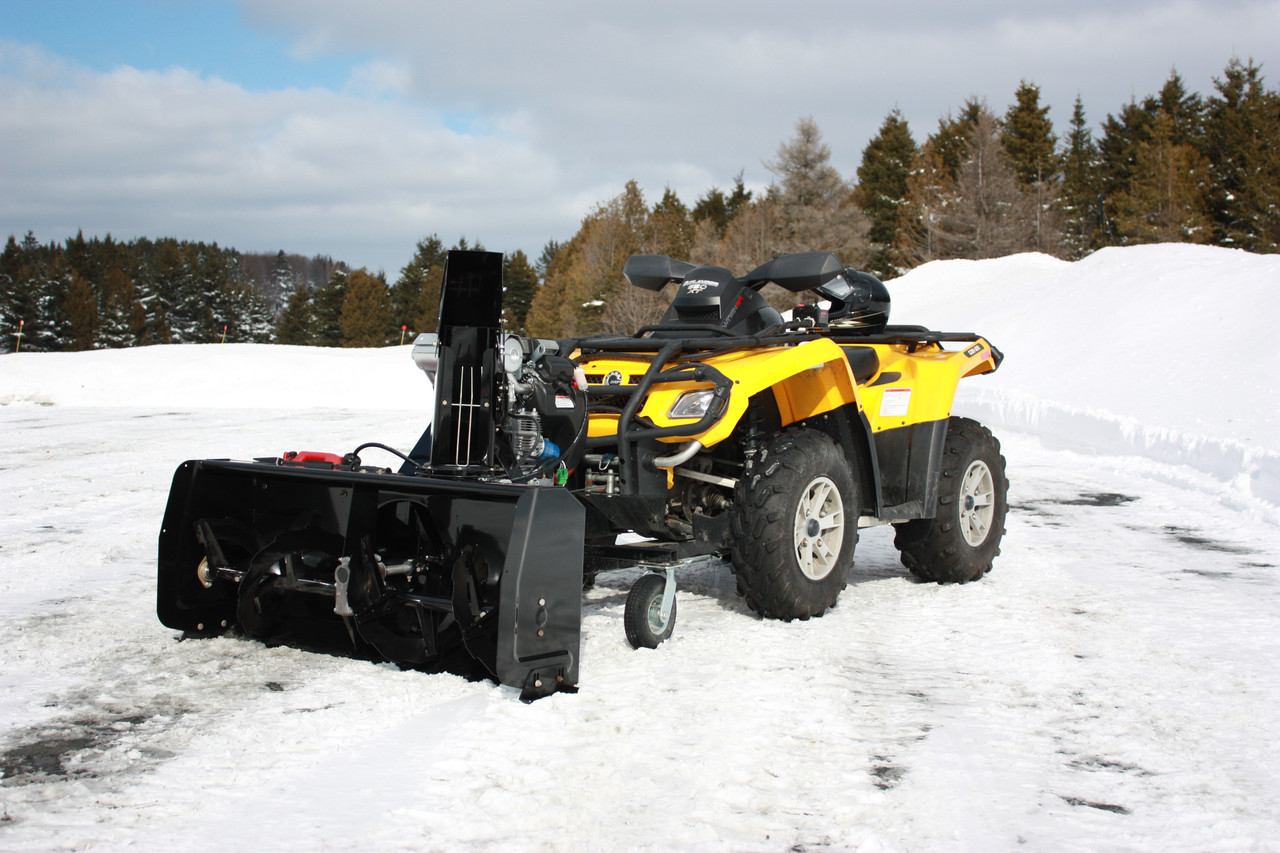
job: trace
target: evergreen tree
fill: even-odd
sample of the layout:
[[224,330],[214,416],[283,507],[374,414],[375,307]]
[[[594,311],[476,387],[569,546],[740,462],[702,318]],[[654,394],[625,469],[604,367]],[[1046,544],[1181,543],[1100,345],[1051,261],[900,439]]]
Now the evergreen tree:
[[562,247],[562,244],[554,239],[550,239],[544,246],[535,265],[536,270],[540,281],[545,281],[558,253]]
[[740,170],[735,177],[733,190],[725,200],[725,213],[730,223],[753,201],[753,193],[745,188],[744,179],[744,170]]
[[1226,67],[1222,78],[1213,80],[1218,94],[1210,98],[1207,109],[1205,150],[1208,156],[1212,176],[1209,203],[1214,229],[1214,242],[1258,252],[1280,252],[1280,88],[1270,92],[1265,88],[1259,65],[1233,58]]
[[348,289],[348,279],[353,273],[345,269],[335,269],[327,283],[315,293],[313,299],[314,320],[312,339],[314,345],[325,347],[342,347],[342,315]]
[[694,225],[709,220],[714,227],[718,237],[723,237],[730,221],[752,200],[752,192],[744,187],[744,170],[735,175],[733,191],[727,195],[717,187],[713,186],[701,196],[690,213]]
[[436,330],[443,277],[447,251],[437,234],[433,234],[417,242],[414,256],[403,269],[391,292],[394,321],[399,325],[408,325],[408,337],[415,337],[420,333]]
[[1174,68],[1155,102],[1146,101],[1144,105],[1168,117],[1170,126],[1168,130],[1169,141],[1175,145],[1190,145],[1199,150],[1204,146],[1204,118],[1205,106],[1202,98],[1197,93],[1188,93],[1179,74]]
[[1153,121],[1150,138],[1136,144],[1134,167],[1127,188],[1115,194],[1113,202],[1116,229],[1121,241],[1127,243],[1168,242],[1205,242],[1211,237],[1205,197],[1209,165],[1190,143],[1177,143],[1178,131],[1174,118],[1159,111]]
[[694,223],[690,212],[671,188],[667,187],[661,200],[654,205],[649,218],[649,237],[646,248],[650,253],[663,254],[680,259],[689,258],[694,236]]
[[1107,199],[1103,218],[1104,243],[1109,244],[1119,239],[1115,232],[1112,200],[1128,190],[1136,164],[1138,143],[1150,141],[1155,112],[1154,99],[1149,99],[1145,107],[1133,101],[1123,107],[1117,116],[1108,114],[1102,125],[1102,137],[1098,145],[1100,161],[1099,179],[1103,196]]
[[23,254],[14,236],[10,235],[3,250],[0,254],[0,353],[12,351],[17,345],[16,337],[19,327],[19,319],[26,319],[19,314],[21,310],[18,305],[18,289],[23,277]]
[[519,333],[523,333],[526,318],[538,288],[538,279],[536,271],[523,251],[518,249],[513,252],[505,255],[503,261],[504,303],[504,324],[508,330]]
[[1099,154],[1086,121],[1082,99],[1077,95],[1062,160],[1063,175],[1060,198],[1064,217],[1064,240],[1068,257],[1078,259],[1099,245],[1103,217],[1102,210],[1102,190],[1099,175]]
[[1015,104],[1011,105],[1001,123],[1001,144],[1022,188],[1034,202],[1035,249],[1055,254],[1060,250],[1061,234],[1057,195],[1061,161],[1056,149],[1057,141],[1048,113],[1050,108],[1039,104],[1040,87],[1023,80],[1015,93]]
[[727,211],[727,200],[723,191],[714,185],[699,197],[691,212],[692,219],[697,223],[709,221],[716,230],[718,235],[722,236],[730,218]]
[[897,271],[898,263],[895,254],[898,226],[907,197],[909,176],[918,151],[907,122],[896,107],[885,118],[878,133],[864,149],[861,163],[857,170],[858,184],[855,199],[870,220],[869,238],[876,247],[869,266],[871,271],[885,278]]
[[275,338],[273,312],[265,297],[250,283],[237,281],[218,289],[215,307],[215,313],[229,320],[224,321],[226,327],[225,338],[226,342],[271,343]]
[[[381,347],[398,340],[398,328],[394,323],[393,308],[389,291],[382,273],[375,275],[362,268],[350,273],[347,280],[346,294],[340,314],[341,342],[342,347]],[[396,337],[392,337],[393,327],[397,332]]]
[[303,285],[298,285],[290,295],[276,322],[275,338],[278,344],[300,346],[313,344],[314,327],[316,323],[311,292]]
[[107,275],[102,298],[103,307],[98,338],[103,347],[114,348],[133,346],[143,339],[146,329],[146,315],[133,280],[121,268],[112,268]]
[[56,244],[40,245],[29,230],[20,247],[20,268],[14,290],[13,308],[16,319],[25,321],[21,347],[23,352],[51,352],[67,349],[67,342],[62,333],[67,327],[64,296],[69,275],[63,249]]
[[65,334],[65,348],[74,351],[93,350],[98,329],[99,315],[95,294],[84,277],[79,272],[71,272],[65,293],[63,311],[67,321],[67,328]]
[[266,281],[262,285],[262,292],[265,298],[272,304],[281,305],[295,290],[299,282],[289,258],[284,251],[280,250],[276,255]]
[[989,110],[984,100],[972,97],[965,101],[958,118],[947,117],[940,119],[938,129],[926,141],[932,145],[934,155],[939,159],[953,181],[958,177],[961,166],[967,158],[970,136],[980,114]]
[[1023,80],[1015,93],[1015,103],[1009,107],[1000,126],[1002,143],[1010,164],[1022,185],[1029,188],[1052,181],[1059,169],[1059,161],[1056,151],[1056,137],[1053,132],[1052,123],[1048,117],[1049,107],[1039,105],[1040,87]]

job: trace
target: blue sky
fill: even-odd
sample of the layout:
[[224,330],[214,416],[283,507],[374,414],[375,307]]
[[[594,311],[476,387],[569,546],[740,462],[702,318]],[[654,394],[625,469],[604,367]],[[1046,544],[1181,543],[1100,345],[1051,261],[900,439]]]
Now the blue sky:
[[6,38],[43,46],[51,52],[72,59],[95,71],[106,72],[123,65],[156,70],[182,66],[198,73],[234,82],[252,91],[294,87],[341,87],[350,72],[353,57],[313,56],[305,59],[292,55],[288,37],[247,27],[236,4],[219,2],[158,2],[154,0],[98,0],[94,2],[68,2],[64,0],[8,0],[0,29]]
[[842,174],[852,179],[863,149],[891,108],[900,108],[920,142],[969,97],[983,97],[1002,114],[1021,79],[1037,83],[1060,132],[1078,94],[1094,124],[1132,99],[1156,92],[1175,67],[1189,88],[1207,95],[1231,56],[1259,60],[1271,88],[1280,80],[1280,0],[1046,0],[1039,2],[908,0],[892,5],[844,0],[795,0],[783,7],[772,0],[692,3],[657,0],[623,7],[582,0],[465,4],[428,0],[245,0],[241,2],[6,0],[0,27],[0,237],[32,230],[42,242],[84,233],[200,239],[251,251],[315,252],[396,275],[423,236],[478,239],[491,249],[537,254],[548,240],[572,237],[583,215],[636,178],[652,201],[670,186],[690,205],[711,185],[727,187],[741,170],[749,186],[763,189],[772,178],[765,166],[802,116],[814,116]]

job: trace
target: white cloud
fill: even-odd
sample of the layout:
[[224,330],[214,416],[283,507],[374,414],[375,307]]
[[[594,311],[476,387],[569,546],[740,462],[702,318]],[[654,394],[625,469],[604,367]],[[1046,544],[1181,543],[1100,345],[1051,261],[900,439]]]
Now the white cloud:
[[1280,0],[1179,0],[1175,2],[1094,0],[862,3],[820,0],[695,3],[658,0],[639,6],[575,2],[448,3],[417,0],[243,0],[244,21],[290,41],[295,56],[348,59],[353,63],[345,88],[257,92],[181,70],[91,72],[30,48],[6,44],[0,51],[1,226],[52,240],[80,228],[126,236],[172,232],[253,249],[325,252],[353,262],[399,270],[422,235],[479,238],[492,248],[538,252],[546,239],[571,237],[584,213],[635,178],[653,200],[669,185],[690,204],[713,183],[725,189],[741,169],[749,187],[764,187],[771,177],[763,167],[802,116],[814,115],[843,174],[853,175],[864,147],[891,108],[900,107],[920,141],[969,96],[985,97],[998,113],[1006,108],[1020,79],[1037,82],[1061,132],[1078,93],[1094,123],[1131,99],[1156,92],[1175,64],[1189,89],[1206,94],[1232,54],[1263,61],[1271,87],[1280,75]]
[[402,96],[410,93],[412,78],[411,72],[405,63],[380,60],[374,60],[355,66],[352,70],[345,91],[357,95],[382,95],[386,94]]
[[[396,273],[421,237],[437,231],[448,243],[464,234],[488,240],[497,248],[537,250],[546,239],[577,227],[573,216],[531,223],[529,210],[561,193],[557,164],[516,134],[472,135],[453,131],[429,111],[400,102],[314,89],[259,93],[180,69],[158,72],[123,67],[104,74],[75,67],[31,48],[0,45],[0,135],[5,150],[0,162],[0,222],[17,235],[32,227],[41,239],[60,239],[78,230],[121,237],[174,235],[229,244],[245,250],[321,252]],[[493,244],[494,236],[527,241],[508,246]]]

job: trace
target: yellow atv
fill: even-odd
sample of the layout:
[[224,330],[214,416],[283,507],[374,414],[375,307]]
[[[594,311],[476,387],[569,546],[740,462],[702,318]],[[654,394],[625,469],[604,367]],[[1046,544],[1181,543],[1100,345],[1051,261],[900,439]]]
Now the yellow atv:
[[[631,284],[655,292],[674,282],[680,286],[663,320],[630,338],[594,338],[576,342],[574,359],[586,375],[590,417],[581,477],[575,492],[588,509],[587,543],[604,543],[628,530],[667,544],[666,550],[684,556],[705,551],[728,555],[747,604],[761,615],[788,620],[819,615],[836,602],[852,563],[859,527],[893,522],[903,562],[917,577],[941,583],[973,581],[989,571],[1003,532],[1007,483],[998,441],[976,422],[949,416],[959,379],[996,370],[1003,355],[978,335],[934,332],[917,326],[888,326],[889,293],[879,279],[844,266],[829,252],[782,255],[739,279],[721,267],[699,267],[662,256],[642,255],[629,258],[623,273]],[[670,629],[651,582],[639,601],[632,600],[628,630],[634,645],[655,645]],[[770,282],[796,293],[812,292],[819,301],[797,307],[788,323],[758,293]]]
[[[311,645],[347,644],[356,653],[416,667],[456,669],[458,660],[479,662],[486,674],[532,698],[577,685],[583,586],[603,570],[646,566],[629,593],[623,620],[631,645],[655,647],[673,631],[677,569],[692,560],[728,556],[747,605],[766,617],[807,620],[832,606],[846,583],[860,527],[893,522],[903,562],[918,578],[941,583],[973,581],[989,570],[1003,534],[1007,484],[998,442],[986,428],[949,414],[959,379],[996,370],[1003,356],[980,336],[887,325],[890,296],[882,283],[821,251],[780,256],[744,276],[653,255],[632,256],[623,272],[632,285],[656,292],[673,283],[679,288],[662,321],[632,335],[541,341],[502,330],[502,256],[484,252],[451,252],[446,263],[438,330],[415,341],[414,359],[435,384],[434,420],[409,454],[371,443],[346,454],[295,452],[243,462],[217,459],[187,461],[176,471],[160,536],[158,610],[162,623],[196,637],[237,629],[253,637]],[[767,283],[815,297],[786,320],[758,293]],[[401,457],[399,470],[367,465],[359,456],[372,448]]]

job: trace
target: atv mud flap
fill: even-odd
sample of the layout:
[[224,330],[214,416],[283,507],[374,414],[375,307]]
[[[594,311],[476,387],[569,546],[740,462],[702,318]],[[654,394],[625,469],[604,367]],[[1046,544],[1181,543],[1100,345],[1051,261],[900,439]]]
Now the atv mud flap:
[[580,638],[584,509],[569,492],[557,487],[478,483],[323,467],[291,467],[270,462],[186,461],[175,473],[159,540],[158,614],[163,624],[195,636],[213,636],[237,625],[249,636],[310,648],[330,648],[424,669],[452,669],[472,659],[489,677],[519,689],[526,700],[577,685]]

